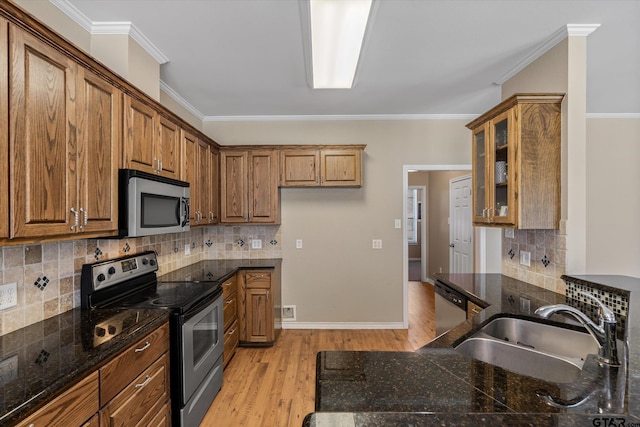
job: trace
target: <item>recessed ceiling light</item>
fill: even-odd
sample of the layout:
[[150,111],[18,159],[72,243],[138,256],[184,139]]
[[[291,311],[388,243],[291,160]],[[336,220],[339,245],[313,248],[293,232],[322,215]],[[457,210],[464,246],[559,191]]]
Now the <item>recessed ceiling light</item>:
[[310,15],[313,82],[313,88],[351,88],[353,83],[372,3],[372,0],[310,0]]

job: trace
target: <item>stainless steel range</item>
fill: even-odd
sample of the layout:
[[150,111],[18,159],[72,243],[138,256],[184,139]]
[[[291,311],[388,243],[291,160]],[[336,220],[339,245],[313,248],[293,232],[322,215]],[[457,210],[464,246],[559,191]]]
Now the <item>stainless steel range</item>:
[[170,310],[170,337],[172,425],[190,427],[198,426],[222,385],[223,375],[222,362],[223,346],[223,301],[220,283],[208,281],[161,282],[157,280],[157,256],[154,250],[115,259],[83,265],[81,280],[81,305],[83,309],[118,308],[154,308]]

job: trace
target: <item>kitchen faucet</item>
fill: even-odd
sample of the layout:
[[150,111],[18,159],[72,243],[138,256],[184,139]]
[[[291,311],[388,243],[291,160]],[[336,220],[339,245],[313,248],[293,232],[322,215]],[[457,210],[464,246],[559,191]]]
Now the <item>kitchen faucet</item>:
[[573,307],[563,304],[557,304],[540,307],[534,313],[545,319],[556,313],[563,313],[570,314],[579,321],[599,344],[598,360],[602,363],[609,365],[615,366],[619,365],[617,352],[616,333],[616,321],[614,313],[599,300],[592,295],[580,290],[578,293],[594,301],[599,307],[599,325],[596,325],[589,317],[579,310]]

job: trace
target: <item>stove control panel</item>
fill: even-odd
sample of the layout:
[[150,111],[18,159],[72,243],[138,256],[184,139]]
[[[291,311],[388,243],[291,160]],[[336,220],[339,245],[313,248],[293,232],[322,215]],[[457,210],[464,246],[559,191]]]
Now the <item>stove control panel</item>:
[[157,255],[155,251],[147,251],[141,253],[90,264],[83,265],[83,280],[86,280],[85,273],[87,273],[91,278],[93,290],[102,289],[157,271]]

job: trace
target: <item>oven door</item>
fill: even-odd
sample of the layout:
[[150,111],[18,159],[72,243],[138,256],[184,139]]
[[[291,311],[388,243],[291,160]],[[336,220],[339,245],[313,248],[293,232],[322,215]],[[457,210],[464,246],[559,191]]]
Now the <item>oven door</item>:
[[187,402],[200,384],[207,376],[222,355],[224,346],[223,315],[223,304],[222,291],[220,290],[212,300],[208,299],[202,304],[193,308],[190,312],[182,316],[182,377],[183,381],[182,394],[182,403]]

